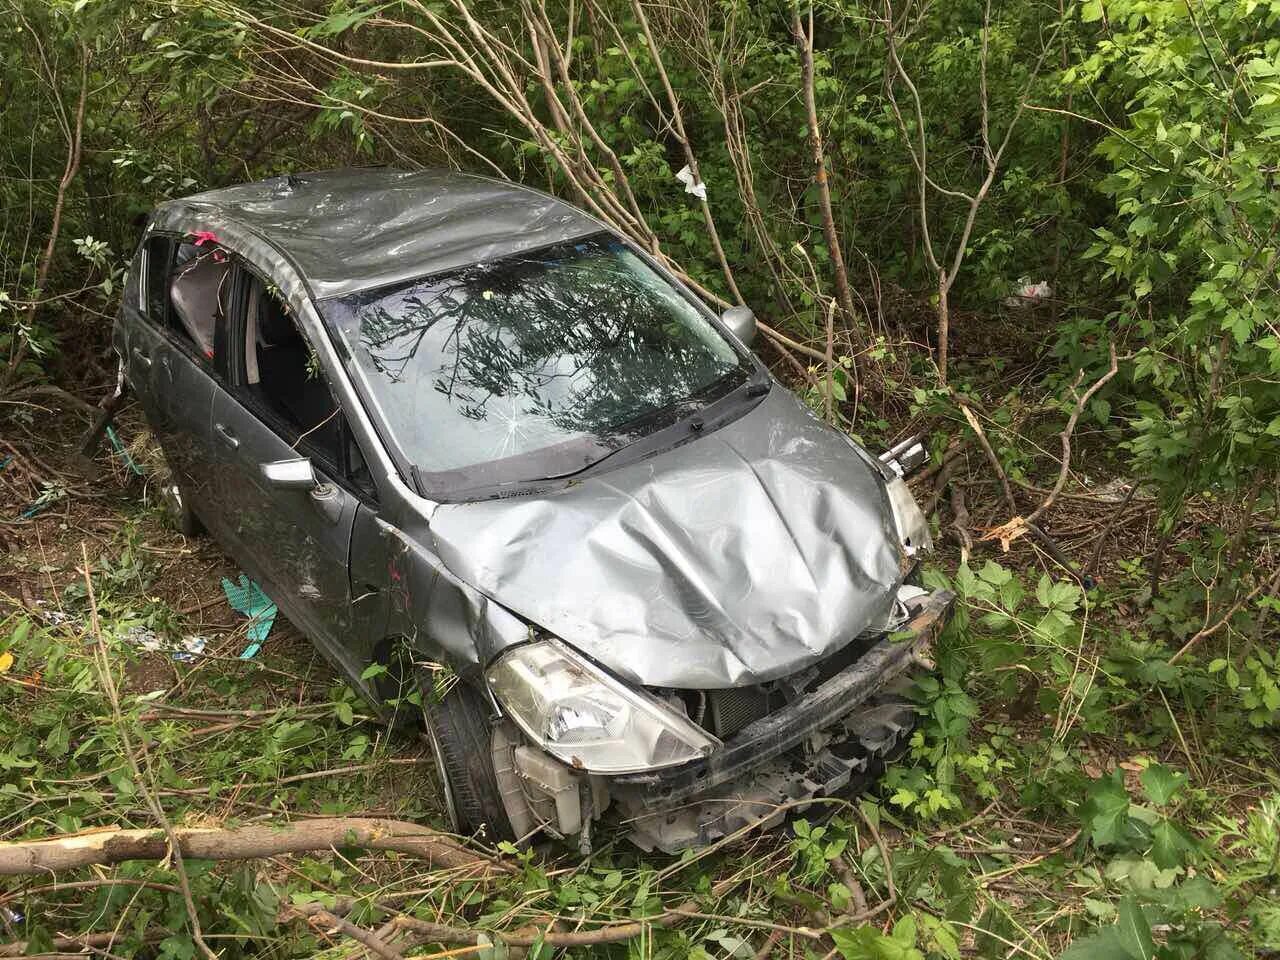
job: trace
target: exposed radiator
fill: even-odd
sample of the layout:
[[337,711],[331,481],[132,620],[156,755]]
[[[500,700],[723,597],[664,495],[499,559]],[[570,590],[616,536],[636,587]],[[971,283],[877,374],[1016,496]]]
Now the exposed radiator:
[[735,733],[747,725],[767,715],[770,711],[770,698],[767,692],[758,686],[713,690],[707,692],[707,716],[705,726],[716,736],[723,739]]

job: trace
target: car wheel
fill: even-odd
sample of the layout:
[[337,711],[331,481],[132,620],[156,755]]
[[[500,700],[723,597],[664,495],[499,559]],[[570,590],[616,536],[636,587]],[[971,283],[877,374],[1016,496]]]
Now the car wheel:
[[443,699],[431,700],[429,688],[423,690],[426,733],[431,746],[441,783],[450,827],[457,833],[473,833],[490,842],[515,839],[501,799],[493,768],[489,712],[483,698],[467,684],[456,681]]
[[162,496],[175,528],[186,537],[196,537],[205,533],[205,527],[191,508],[187,492],[176,482],[168,482],[162,489]]

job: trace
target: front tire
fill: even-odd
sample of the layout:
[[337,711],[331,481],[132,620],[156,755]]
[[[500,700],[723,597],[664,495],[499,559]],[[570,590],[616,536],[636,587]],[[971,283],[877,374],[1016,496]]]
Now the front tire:
[[458,680],[441,700],[432,700],[430,687],[422,689],[426,734],[434,756],[443,791],[447,817],[452,831],[461,834],[475,834],[489,842],[515,839],[501,799],[492,762],[492,732],[487,704],[477,691]]

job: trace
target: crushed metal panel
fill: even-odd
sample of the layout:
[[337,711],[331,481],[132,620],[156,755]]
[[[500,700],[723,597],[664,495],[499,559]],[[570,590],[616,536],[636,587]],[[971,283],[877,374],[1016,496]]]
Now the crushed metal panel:
[[[519,619],[479,591],[456,578],[420,539],[379,520],[387,546],[388,581],[391,606],[388,633],[409,638],[415,650],[429,659],[447,664],[465,677],[479,681],[479,670],[500,650],[530,638],[529,627]],[[423,531],[428,542],[431,535]]]
[[903,557],[883,480],[873,460],[821,423],[788,392],[776,388],[765,401],[739,420],[690,443],[549,494],[439,506],[431,522],[441,558],[453,573],[516,613],[561,638],[627,680],[650,686],[710,689],[758,683],[793,673],[823,659],[891,615]]
[[403,171],[386,168],[353,169],[297,174],[213,190],[162,205],[161,212],[183,209],[190,218],[239,223],[275,244],[306,277],[312,294],[320,300],[399,282],[469,264],[491,260],[602,230],[601,224],[583,212],[547,194],[516,184],[448,170]]

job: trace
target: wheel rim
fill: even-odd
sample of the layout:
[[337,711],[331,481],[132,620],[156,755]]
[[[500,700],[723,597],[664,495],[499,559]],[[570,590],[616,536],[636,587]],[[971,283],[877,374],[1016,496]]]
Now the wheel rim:
[[442,751],[432,722],[429,717],[424,717],[427,737],[430,744],[444,800],[446,817],[450,830],[457,835],[462,832],[462,826],[453,794],[451,782],[446,768]]

